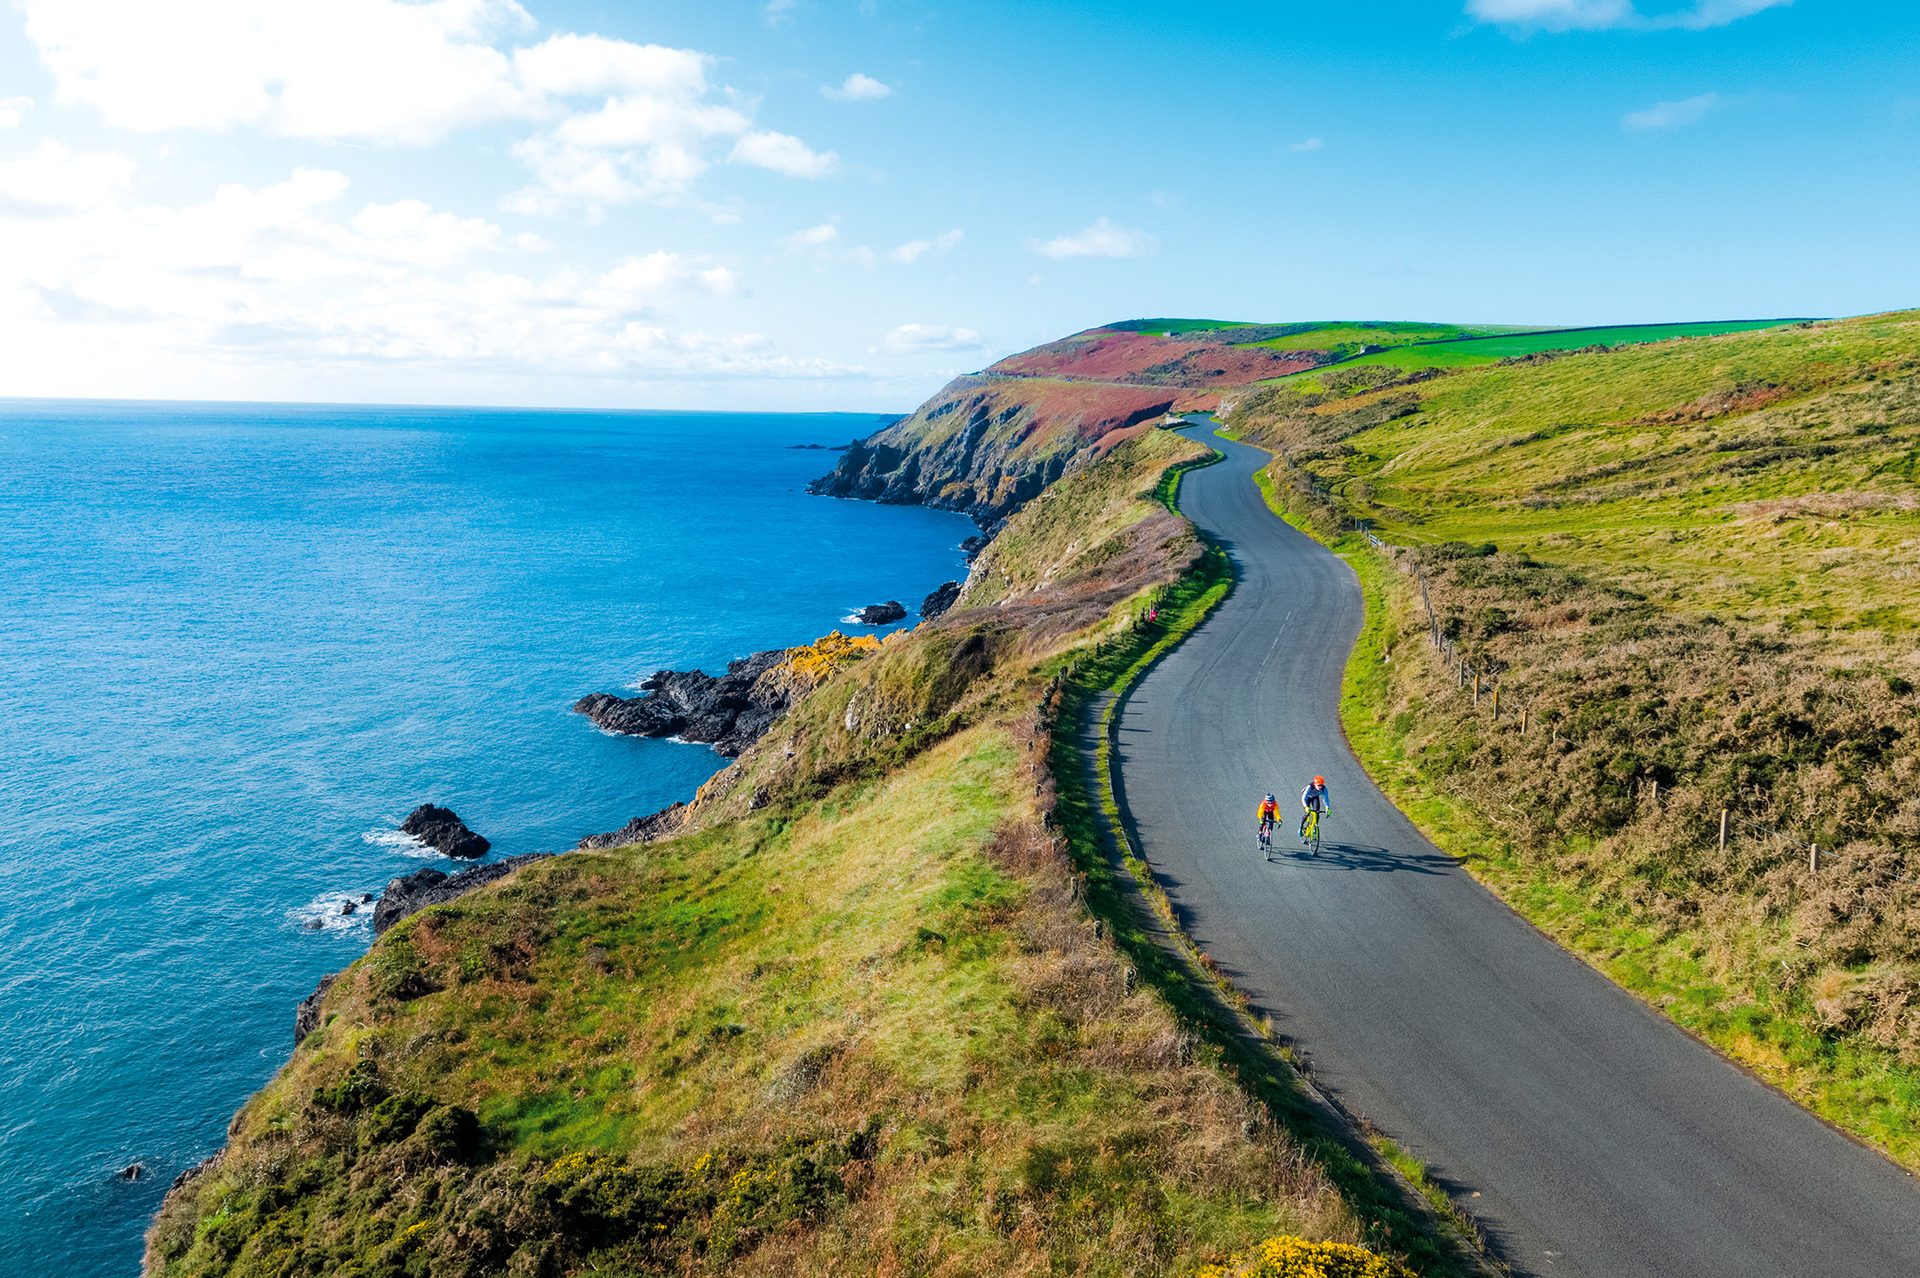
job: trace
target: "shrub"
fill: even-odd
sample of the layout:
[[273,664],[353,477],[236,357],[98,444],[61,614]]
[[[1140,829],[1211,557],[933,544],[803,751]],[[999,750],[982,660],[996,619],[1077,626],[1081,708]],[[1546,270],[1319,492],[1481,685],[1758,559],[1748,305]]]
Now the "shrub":
[[807,645],[790,649],[789,664],[795,675],[815,683],[821,682],[840,668],[879,649],[882,641],[875,635],[847,636],[836,630]]
[[1298,1237],[1285,1236],[1268,1239],[1247,1256],[1237,1258],[1223,1266],[1208,1266],[1199,1271],[1200,1278],[1413,1278],[1409,1270],[1389,1259],[1360,1246],[1335,1242],[1311,1242]]

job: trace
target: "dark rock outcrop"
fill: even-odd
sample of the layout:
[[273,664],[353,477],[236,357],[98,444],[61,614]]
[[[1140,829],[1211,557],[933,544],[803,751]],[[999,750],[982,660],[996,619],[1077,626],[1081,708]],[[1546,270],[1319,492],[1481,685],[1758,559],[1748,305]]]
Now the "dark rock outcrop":
[[169,1187],[169,1194],[177,1192],[212,1168],[219,1160],[223,1151],[217,1151],[183,1170],[174,1178]]
[[976,558],[987,546],[990,539],[984,535],[977,534],[964,538],[959,547],[969,562]]
[[873,626],[886,625],[903,619],[906,615],[906,609],[900,602],[891,600],[883,603],[868,605],[857,611],[851,619],[861,624]]
[[1081,460],[1109,433],[1157,418],[1175,403],[1182,392],[1150,387],[1063,383],[987,374],[957,378],[911,416],[851,445],[830,473],[809,486],[813,493],[893,504],[921,504],[968,514],[988,533]]
[[947,612],[954,604],[961,592],[961,583],[954,581],[947,581],[925,597],[920,607],[920,615],[923,620],[932,620]]
[[642,696],[626,698],[600,692],[582,698],[572,707],[606,731],[649,737],[675,737],[686,741],[711,744],[720,755],[735,757],[763,733],[791,704],[794,688],[786,667],[785,650],[768,650],[731,662],[725,675],[714,677],[699,671],[660,671],[642,683]]
[[426,907],[451,901],[479,887],[505,877],[522,865],[549,857],[548,853],[531,853],[461,870],[450,875],[435,869],[424,869],[391,880],[374,907],[373,926],[376,934],[383,933],[397,922]]
[[123,1181],[138,1181],[144,1179],[148,1173],[144,1162],[137,1160],[119,1170],[116,1174],[116,1179]]
[[677,802],[662,810],[645,816],[634,818],[618,830],[587,836],[577,846],[582,849],[590,849],[616,847],[647,843],[672,833],[683,824],[688,810],[686,803]]
[[429,803],[417,807],[401,824],[400,831],[419,839],[448,857],[470,859],[484,855],[490,849],[490,841],[470,830],[452,810]]
[[333,973],[322,977],[314,991],[296,1005],[294,1025],[294,1040],[296,1046],[315,1029],[319,1027],[322,1004],[327,992],[341,974]]

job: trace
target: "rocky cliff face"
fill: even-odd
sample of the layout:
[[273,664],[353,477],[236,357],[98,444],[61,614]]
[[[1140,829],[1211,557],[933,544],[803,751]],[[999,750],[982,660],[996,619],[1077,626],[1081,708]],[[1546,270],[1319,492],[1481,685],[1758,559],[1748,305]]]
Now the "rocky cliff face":
[[1065,473],[1144,430],[1169,411],[1211,410],[1224,395],[1258,382],[1319,367],[1335,358],[1330,351],[1268,348],[1252,344],[1245,335],[1271,331],[1228,329],[1160,333],[1133,323],[1090,330],[1002,360],[983,372],[958,378],[910,416],[849,447],[832,472],[811,486],[816,493],[898,504],[922,504],[969,514],[988,532]]
[[977,375],[957,379],[914,414],[849,447],[832,473],[811,485],[816,493],[896,504],[920,504],[967,513],[988,531],[1075,465],[1097,444],[1114,445],[1116,432],[1144,430],[1182,397],[1168,389]]

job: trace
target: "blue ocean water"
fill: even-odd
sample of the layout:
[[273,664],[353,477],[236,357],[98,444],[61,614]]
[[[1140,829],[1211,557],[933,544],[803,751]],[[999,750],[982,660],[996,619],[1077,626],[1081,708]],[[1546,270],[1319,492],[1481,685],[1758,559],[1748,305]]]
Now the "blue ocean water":
[[[172,1177],[219,1146],[228,1117],[290,1054],[293,1003],[370,943],[366,914],[338,915],[340,900],[440,859],[391,836],[397,821],[422,800],[451,805],[503,855],[560,848],[689,794],[724,761],[702,747],[602,735],[567,707],[584,692],[623,689],[658,667],[718,666],[735,655],[817,637],[858,605],[894,597],[910,603],[963,569],[961,516],[807,496],[802,489],[835,455],[790,446],[841,443],[880,424],[868,416],[556,412],[299,406],[0,402],[0,1169],[0,1274],[127,1275],[136,1269],[143,1228]],[[148,1176],[128,1184],[114,1172],[138,1159]]]

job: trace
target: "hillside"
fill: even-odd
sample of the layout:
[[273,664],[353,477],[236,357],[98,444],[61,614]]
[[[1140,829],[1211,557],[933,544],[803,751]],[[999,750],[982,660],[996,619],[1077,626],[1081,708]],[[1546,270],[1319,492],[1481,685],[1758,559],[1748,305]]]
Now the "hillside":
[[[1913,643],[1920,598],[1920,314],[1899,314],[1513,360],[1420,380],[1385,368],[1336,388],[1293,381],[1245,396],[1230,419],[1240,433],[1284,454],[1272,469],[1276,499],[1347,552],[1369,588],[1371,625],[1349,676],[1348,729],[1358,752],[1400,803],[1528,915],[1690,1028],[1826,1115],[1920,1167],[1920,748],[1920,661]],[[1349,531],[1361,519],[1390,548],[1384,554]]]
[[149,1235],[148,1274],[412,1275],[631,1273],[1180,1274],[1271,1244],[1298,1260],[1393,1278],[1399,1268],[1342,1245],[1369,1240],[1432,1259],[1432,1247],[1350,1156],[1240,1087],[1216,1044],[1167,998],[1162,959],[1115,943],[1138,924],[1091,903],[1086,870],[1098,850],[1061,838],[1048,738],[1063,668],[1095,651],[1133,652],[1145,604],[1193,573],[1201,551],[1189,525],[1153,497],[1168,471],[1198,454],[1191,442],[1157,431],[1116,445],[1009,521],[953,612],[871,649],[833,643],[794,653],[794,672],[814,685],[784,720],[704,788],[677,834],[639,846],[569,853],[397,924],[326,992],[317,1025],[276,1078],[233,1120],[226,1151],[170,1194]]
[[1270,324],[1188,319],[1148,319],[1105,325],[1005,358],[980,373],[959,377],[911,415],[851,447],[815,492],[964,511],[989,530],[1063,473],[1146,429],[1165,413],[1215,409],[1261,386],[1293,378],[1318,391],[1324,378],[1388,376],[1373,365],[1402,370],[1440,369],[1490,363],[1514,355],[1770,326],[1783,321],[1544,331],[1412,322],[1346,321]]

